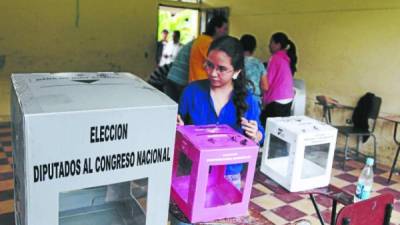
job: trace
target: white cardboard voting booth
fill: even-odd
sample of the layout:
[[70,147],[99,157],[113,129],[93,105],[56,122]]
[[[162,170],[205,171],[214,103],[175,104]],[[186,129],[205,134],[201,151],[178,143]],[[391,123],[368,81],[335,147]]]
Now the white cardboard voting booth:
[[13,150],[15,178],[15,201],[16,225],[41,225],[118,224],[158,225],[167,223],[174,143],[176,126],[177,105],[165,95],[132,74],[124,73],[61,73],[53,74],[42,73],[38,74],[12,74],[12,106]]
[[337,129],[319,121],[310,118],[305,116],[293,116],[291,117],[284,117],[268,118],[266,125],[266,136],[264,145],[262,151],[262,158],[261,171],[285,188],[291,192],[302,191],[329,185],[336,142]]

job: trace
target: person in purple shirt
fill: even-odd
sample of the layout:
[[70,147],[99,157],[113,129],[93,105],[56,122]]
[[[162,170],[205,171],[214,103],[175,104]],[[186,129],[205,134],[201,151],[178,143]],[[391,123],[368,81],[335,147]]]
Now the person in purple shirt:
[[296,48],[293,42],[289,39],[287,35],[281,32],[273,34],[270,40],[269,48],[272,55],[269,60],[267,66],[267,74],[261,77],[261,87],[263,91],[263,108],[260,119],[263,126],[265,126],[267,116],[268,117],[283,117],[290,116],[291,107],[294,96],[294,86],[293,77],[296,70],[297,59]]
[[[205,70],[208,76],[208,80],[195,81],[188,85],[184,90],[180,100],[178,111],[178,125],[191,124],[199,125],[212,124],[225,124],[229,125],[237,131],[244,134],[259,144],[263,139],[264,131],[259,121],[260,109],[257,101],[253,95],[248,89],[248,82],[244,69],[244,56],[242,46],[238,39],[229,36],[225,36],[215,40],[211,44],[208,53],[205,65]],[[227,179],[231,181],[236,187],[240,188],[240,173],[243,167],[242,163],[227,166],[225,173]]]

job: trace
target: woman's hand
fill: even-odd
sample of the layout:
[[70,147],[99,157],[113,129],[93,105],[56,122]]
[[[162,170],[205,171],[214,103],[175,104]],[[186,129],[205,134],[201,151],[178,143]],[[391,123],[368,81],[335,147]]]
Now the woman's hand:
[[177,116],[177,125],[179,126],[183,126],[184,124],[184,122],[179,114]]
[[258,143],[262,138],[262,136],[261,132],[258,131],[258,125],[256,121],[254,120],[247,120],[246,118],[242,117],[241,120],[242,129],[244,130],[246,135],[253,140]]

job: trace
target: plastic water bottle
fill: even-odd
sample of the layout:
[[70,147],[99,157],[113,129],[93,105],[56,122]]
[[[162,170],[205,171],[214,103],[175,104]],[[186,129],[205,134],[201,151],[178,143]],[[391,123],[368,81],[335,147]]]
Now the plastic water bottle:
[[356,191],[355,200],[355,202],[363,200],[368,199],[372,190],[373,180],[374,175],[373,173],[373,169],[372,167],[374,163],[374,159],[372,158],[367,158],[365,167],[364,167],[358,180]]

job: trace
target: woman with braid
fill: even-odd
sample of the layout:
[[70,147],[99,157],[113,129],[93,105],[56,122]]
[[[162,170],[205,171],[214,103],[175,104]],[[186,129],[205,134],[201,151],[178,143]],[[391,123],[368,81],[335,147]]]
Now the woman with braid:
[[[191,124],[199,125],[214,124],[225,124],[229,125],[235,130],[244,134],[258,143],[262,141],[264,132],[259,120],[260,110],[259,105],[252,93],[249,93],[248,86],[249,81],[246,78],[244,67],[244,58],[243,49],[239,40],[229,36],[224,36],[213,41],[210,46],[204,67],[209,79],[192,82],[186,87],[180,99],[178,121],[178,125]],[[237,188],[241,188],[240,174],[243,164],[234,164],[226,167],[225,177],[233,183]]]

